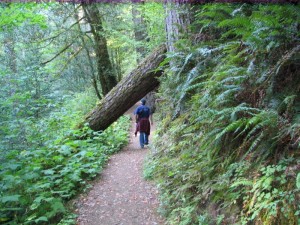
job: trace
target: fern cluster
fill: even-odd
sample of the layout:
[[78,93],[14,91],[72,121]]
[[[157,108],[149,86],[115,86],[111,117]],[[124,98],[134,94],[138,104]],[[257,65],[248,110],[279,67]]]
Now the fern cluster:
[[161,109],[172,109],[168,111],[163,110],[159,113],[161,122],[157,132],[154,146],[155,152],[147,168],[147,176],[155,178],[159,184],[161,192],[161,210],[167,217],[170,224],[298,224],[300,211],[299,202],[299,181],[300,161],[299,157],[300,139],[300,108],[299,27],[299,7],[288,5],[207,4],[200,8],[194,26],[200,31],[197,35],[201,40],[195,39],[193,43],[182,45],[179,41],[178,52],[167,59],[173,61],[166,77],[161,78],[160,98],[165,100],[161,103]]

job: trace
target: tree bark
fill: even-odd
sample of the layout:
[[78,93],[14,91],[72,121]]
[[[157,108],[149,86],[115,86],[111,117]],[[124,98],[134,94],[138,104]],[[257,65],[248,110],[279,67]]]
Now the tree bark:
[[[188,37],[189,32],[190,18],[190,5],[186,2],[189,2],[185,0],[179,1],[181,0],[166,0],[165,6],[166,18],[165,20],[167,37],[167,46],[168,52],[176,52],[176,48],[175,45],[176,41],[185,36]],[[187,4],[182,4],[185,3]]]
[[90,114],[86,116],[86,121],[89,124],[90,128],[96,131],[104,130],[115,121],[122,115],[133,105],[149,92],[156,88],[159,84],[158,77],[162,75],[162,71],[157,69],[159,65],[165,58],[166,46],[164,45],[157,49],[148,57],[135,69],[128,75],[121,80],[102,100]]
[[101,84],[102,94],[105,95],[117,84],[117,81],[108,52],[107,41],[103,34],[104,30],[103,27],[100,13],[96,5],[89,5],[83,4],[83,8],[87,19],[91,27],[91,31],[95,42],[95,51],[97,59],[98,78]]

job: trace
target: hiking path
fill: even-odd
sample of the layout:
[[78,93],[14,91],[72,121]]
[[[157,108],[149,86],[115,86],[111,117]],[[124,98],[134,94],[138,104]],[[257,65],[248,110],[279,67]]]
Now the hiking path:
[[[135,128],[133,111],[138,105],[134,105],[126,114],[130,114],[132,125],[130,131],[130,139],[128,145],[111,157],[107,165],[98,178],[92,184],[92,188],[86,193],[79,196],[75,203],[75,211],[78,216],[77,221],[77,225],[163,225],[163,219],[158,215],[157,211],[159,203],[158,200],[158,191],[153,183],[143,179],[143,166],[144,160],[150,150],[147,148],[141,149],[139,145],[139,136],[135,137],[134,132]],[[151,134],[155,129],[155,123],[151,128]],[[150,144],[152,136],[150,134]]]

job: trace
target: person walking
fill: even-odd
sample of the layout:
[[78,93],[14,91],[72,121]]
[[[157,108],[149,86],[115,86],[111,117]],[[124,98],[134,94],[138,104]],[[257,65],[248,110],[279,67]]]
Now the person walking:
[[138,131],[140,133],[140,137],[139,138],[141,148],[144,148],[145,145],[148,145],[149,141],[150,129],[150,123],[149,119],[151,120],[151,124],[153,124],[152,120],[152,116],[150,108],[145,105],[146,104],[146,100],[144,99],[141,100],[141,105],[137,107],[134,113],[135,114],[136,122],[137,123],[136,126],[135,136],[136,136]]

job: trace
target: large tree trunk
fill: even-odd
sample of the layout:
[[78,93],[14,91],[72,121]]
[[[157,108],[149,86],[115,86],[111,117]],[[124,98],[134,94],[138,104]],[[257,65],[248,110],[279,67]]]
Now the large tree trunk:
[[[191,10],[190,4],[188,4],[189,0],[166,0],[164,5],[166,16],[165,21],[165,25],[167,37],[167,52],[173,54],[179,51],[178,50],[176,44],[178,40],[181,40],[185,38],[189,38],[190,32],[191,13],[190,8]],[[177,65],[180,65],[180,62],[177,62],[176,58],[170,59],[169,64],[171,68]],[[173,118],[173,119],[180,115],[181,112],[179,108],[176,110],[177,114]],[[177,107],[177,103],[173,101],[170,107]],[[171,69],[169,75],[173,75]]]
[[87,5],[83,4],[83,8],[87,19],[91,27],[91,31],[95,42],[95,51],[97,59],[98,78],[101,84],[102,94],[105,95],[117,84],[117,79],[112,66],[109,55],[108,50],[106,38],[103,34],[104,31],[102,23],[101,15],[98,9],[96,4],[91,5]]
[[161,62],[165,59],[166,46],[164,45],[157,49],[148,57],[134,70],[127,76],[122,79],[102,100],[94,110],[87,116],[86,121],[89,125],[91,129],[98,131],[100,130],[104,130],[115,121],[122,115],[133,105],[149,92],[151,91],[159,85],[159,81],[156,79],[162,74],[162,70],[156,70]]
[[187,0],[166,0],[164,5],[166,14],[165,25],[166,23],[167,42],[167,46],[168,52],[176,52],[175,42],[184,37],[188,37],[189,33],[190,17],[190,5],[189,5]]

